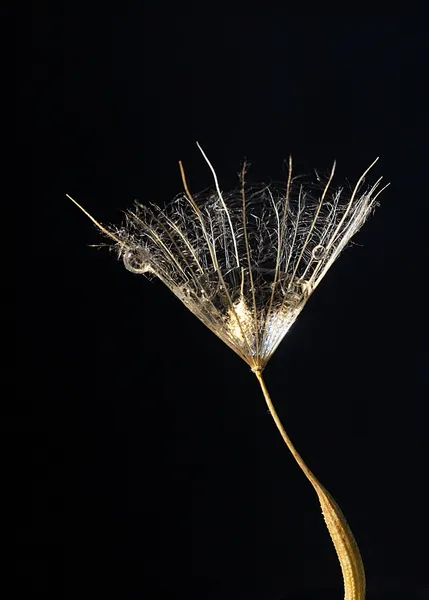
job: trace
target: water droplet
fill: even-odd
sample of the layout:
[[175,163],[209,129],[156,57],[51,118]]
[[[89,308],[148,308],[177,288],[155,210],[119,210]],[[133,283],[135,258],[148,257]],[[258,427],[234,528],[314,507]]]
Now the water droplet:
[[324,257],[326,250],[324,246],[320,244],[313,249],[312,254],[313,259],[319,261]]
[[123,260],[125,268],[131,272],[139,274],[143,274],[151,270],[147,258],[146,252],[142,249],[137,248],[135,249],[127,250],[123,256]]

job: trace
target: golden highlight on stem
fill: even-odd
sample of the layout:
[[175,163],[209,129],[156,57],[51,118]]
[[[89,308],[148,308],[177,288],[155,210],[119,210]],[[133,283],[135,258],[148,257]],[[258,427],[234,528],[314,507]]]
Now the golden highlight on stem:
[[254,372],[258,380],[268,407],[275,423],[283,439],[295,460],[312,485],[318,496],[325,522],[333,542],[341,567],[343,576],[345,593],[344,600],[365,600],[365,574],[362,559],[356,541],[340,508],[333,498],[313,474],[295,448],[284,428],[276,411],[264,381],[261,370],[254,369]]

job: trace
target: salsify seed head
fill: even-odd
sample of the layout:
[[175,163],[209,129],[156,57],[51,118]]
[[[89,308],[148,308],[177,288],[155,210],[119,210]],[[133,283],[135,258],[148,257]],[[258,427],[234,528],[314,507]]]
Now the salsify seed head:
[[126,268],[134,273],[157,276],[182,302],[185,306],[244,360],[255,371],[262,371],[329,268],[372,211],[381,192],[380,179],[371,186],[365,186],[365,175],[376,161],[365,172],[353,188],[333,188],[332,183],[335,166],[324,182],[318,175],[313,183],[292,175],[292,162],[290,158],[287,178],[282,184],[252,185],[246,183],[246,165],[242,169],[238,188],[228,193],[221,191],[214,169],[200,148],[212,172],[215,184],[214,189],[195,195],[190,192],[181,166],[184,192],[163,209],[152,205],[148,207],[136,202],[133,209],[129,210],[122,226],[106,228],[90,217],[107,236],[114,240],[117,251]]

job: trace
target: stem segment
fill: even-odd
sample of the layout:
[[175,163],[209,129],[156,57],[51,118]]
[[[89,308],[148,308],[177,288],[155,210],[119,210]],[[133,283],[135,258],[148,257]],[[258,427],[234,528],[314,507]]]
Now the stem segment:
[[306,476],[316,492],[320,502],[323,516],[334,545],[341,567],[343,576],[345,593],[344,600],[365,600],[365,574],[362,559],[356,541],[341,510],[333,498],[312,473],[294,446],[283,426],[275,409],[264,381],[261,371],[255,369],[254,372],[258,380],[268,407],[276,425],[283,439],[297,463]]

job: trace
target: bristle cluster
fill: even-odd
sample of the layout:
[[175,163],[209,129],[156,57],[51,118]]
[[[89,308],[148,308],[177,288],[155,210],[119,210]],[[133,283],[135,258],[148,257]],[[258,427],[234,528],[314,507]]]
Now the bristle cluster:
[[371,186],[364,189],[364,178],[371,165],[357,183],[354,189],[331,189],[335,165],[325,183],[319,181],[306,183],[302,177],[293,177],[291,160],[287,180],[281,185],[276,184],[253,186],[246,184],[244,165],[239,187],[229,194],[221,191],[213,168],[204,154],[215,178],[215,189],[202,194],[191,195],[182,170],[185,191],[163,210],[155,206],[146,207],[138,203],[128,212],[123,227],[110,230],[126,268],[135,273],[147,273],[157,276],[192,312],[254,369],[262,370],[329,268],[352,237],[364,223],[376,203],[381,179]]

